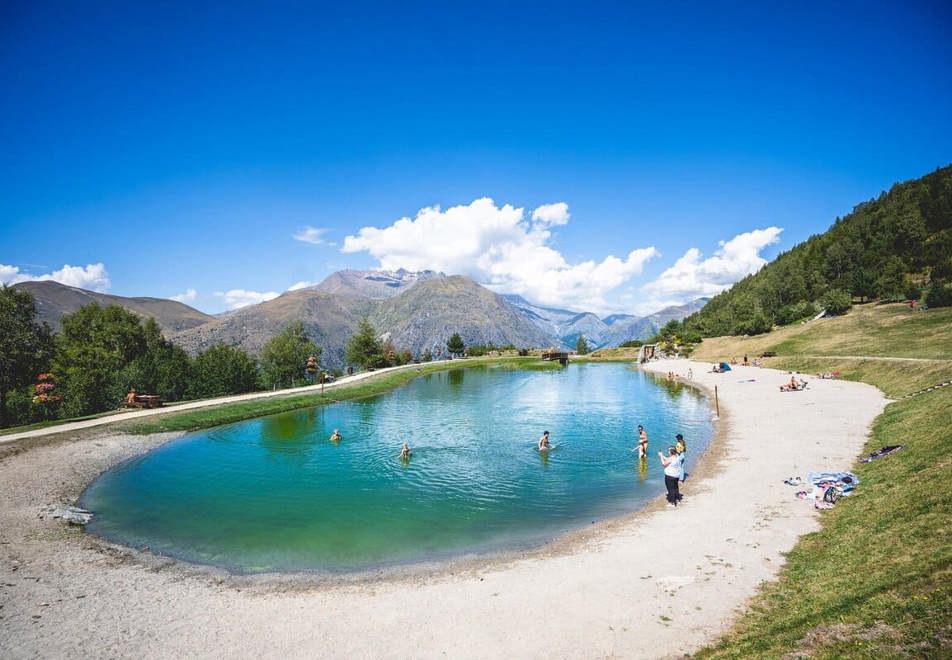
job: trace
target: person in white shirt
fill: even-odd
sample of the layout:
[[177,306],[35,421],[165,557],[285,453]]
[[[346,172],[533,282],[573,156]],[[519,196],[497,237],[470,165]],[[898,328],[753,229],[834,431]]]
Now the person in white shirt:
[[662,452],[658,453],[659,457],[664,468],[664,474],[665,484],[667,491],[667,501],[669,506],[676,506],[681,497],[679,491],[679,482],[682,474],[682,470],[680,458],[675,447],[669,447],[667,458]]

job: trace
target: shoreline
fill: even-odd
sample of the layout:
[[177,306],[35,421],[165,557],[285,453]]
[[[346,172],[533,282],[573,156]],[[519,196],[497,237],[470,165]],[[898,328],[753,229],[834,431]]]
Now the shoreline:
[[[305,591],[316,587],[406,581],[424,578],[440,578],[505,565],[517,560],[568,554],[578,549],[580,544],[594,540],[618,526],[631,524],[646,513],[664,510],[664,491],[659,489],[658,494],[637,508],[596,519],[589,524],[566,529],[542,540],[504,549],[482,551],[439,558],[415,560],[351,571],[307,570],[250,573],[234,570],[221,564],[194,562],[174,555],[158,553],[148,549],[131,546],[105,536],[84,530],[85,536],[91,543],[131,563],[149,567],[173,565],[187,574],[205,576],[236,587],[282,590],[289,588]],[[82,498],[89,486],[104,473],[120,465],[183,438],[190,430],[153,434],[110,433],[127,449],[121,455],[97,464],[93,476],[76,476],[72,490],[78,489],[79,493],[75,498],[57,504],[82,506]],[[726,414],[712,422],[711,436],[704,450],[699,453],[689,474],[692,483],[700,483],[719,468],[713,449],[724,439]],[[714,415],[713,390],[693,381],[679,381],[680,385],[696,390],[708,401],[710,413]],[[637,368],[656,381],[663,381],[658,372]],[[91,433],[90,439],[104,438],[106,433]],[[53,438],[52,442],[67,442]]]
[[[397,655],[501,655],[586,657],[611,653],[642,657],[684,653],[712,640],[763,579],[770,579],[799,535],[817,527],[817,514],[787,491],[758,522],[759,504],[749,502],[743,482],[737,486],[745,511],[706,511],[745,462],[732,412],[742,405],[741,397],[721,396],[722,414],[706,451],[699,457],[684,488],[685,506],[666,511],[661,494],[645,507],[564,534],[536,548],[349,574],[274,573],[241,575],[119,546],[39,516],[51,497],[73,495],[110,466],[180,437],[181,433],[150,436],[91,435],[72,442],[55,439],[4,453],[0,461],[0,493],[6,503],[0,515],[0,554],[5,560],[0,582],[16,586],[0,588],[0,612],[12,642],[0,642],[6,656],[95,653],[109,647],[127,655],[144,651],[133,639],[117,639],[116,622],[161,643],[162,654],[209,656],[221,652],[274,654],[282,642],[271,633],[256,637],[251,630],[278,616],[311,626],[304,630],[282,629],[295,643],[281,655],[314,655],[320,640],[333,642],[333,655],[372,655],[385,647]],[[866,402],[859,426],[851,419],[851,442],[839,453],[847,469],[862,446],[868,425],[886,402],[872,387],[838,381],[830,388],[860,395]],[[540,640],[525,634],[534,606],[549,608],[564,600],[573,605],[570,629]],[[705,390],[716,381],[708,374],[698,383],[703,364],[674,361],[649,364],[646,373],[694,367],[696,379],[682,384]],[[56,639],[55,626],[73,626],[94,606],[100,623],[72,640]],[[56,593],[91,585],[102,588],[97,598],[51,599],[42,595],[49,584]],[[206,630],[182,638],[172,634],[182,617],[206,619],[214,612]],[[741,534],[726,533],[732,528],[749,529],[759,542],[736,547]],[[48,478],[78,453],[82,454],[55,485]],[[765,555],[745,566],[729,555],[740,548],[742,554]],[[411,621],[440,623],[434,630],[406,630]],[[662,532],[674,524],[677,554]],[[757,370],[758,374],[782,379],[783,372]],[[813,403],[787,396],[781,403]],[[638,637],[649,624],[652,640]],[[206,634],[228,648],[209,645]],[[37,581],[20,580],[24,570]],[[697,518],[691,524],[679,529],[687,517]]]

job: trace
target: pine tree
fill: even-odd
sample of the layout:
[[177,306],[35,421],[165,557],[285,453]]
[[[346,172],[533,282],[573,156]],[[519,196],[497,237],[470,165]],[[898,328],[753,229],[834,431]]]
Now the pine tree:
[[576,345],[576,353],[579,355],[584,355],[588,353],[590,349],[584,335],[579,335]]
[[377,337],[376,331],[367,318],[360,321],[357,331],[350,339],[346,350],[346,358],[347,362],[357,365],[364,369],[375,368],[383,362],[382,346]]
[[447,349],[450,354],[459,357],[465,352],[465,345],[459,333],[454,333],[447,342]]

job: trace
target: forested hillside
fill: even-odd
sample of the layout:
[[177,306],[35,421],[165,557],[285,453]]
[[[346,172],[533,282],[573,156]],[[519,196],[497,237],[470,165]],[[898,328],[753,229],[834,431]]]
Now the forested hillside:
[[851,299],[861,300],[875,298],[890,300],[924,297],[929,306],[952,305],[952,166],[946,166],[922,178],[898,184],[878,198],[858,205],[850,214],[837,220],[827,232],[813,236],[777,258],[757,273],[746,278],[712,299],[703,309],[684,320],[684,328],[708,336],[767,333],[773,325],[783,325],[809,317],[824,309],[839,313],[849,306]]

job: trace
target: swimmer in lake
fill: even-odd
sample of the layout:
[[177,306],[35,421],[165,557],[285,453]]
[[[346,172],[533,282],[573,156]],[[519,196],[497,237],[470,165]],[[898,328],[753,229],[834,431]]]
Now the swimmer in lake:
[[538,442],[538,449],[540,452],[549,451],[550,447],[549,431],[545,430],[543,433]]
[[639,441],[637,446],[639,458],[642,459],[647,459],[648,436],[647,433],[642,425],[638,425],[638,429]]
[[400,456],[401,460],[408,461],[410,457],[411,453],[408,443],[404,442],[402,445]]
[[338,429],[335,429],[333,433],[330,437],[329,440],[334,443],[340,442],[342,438],[342,436]]

